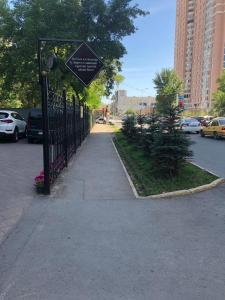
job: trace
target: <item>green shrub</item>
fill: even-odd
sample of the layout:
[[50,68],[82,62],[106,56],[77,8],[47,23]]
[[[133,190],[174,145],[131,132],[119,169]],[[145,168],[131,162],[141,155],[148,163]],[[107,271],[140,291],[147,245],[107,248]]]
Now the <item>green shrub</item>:
[[177,120],[179,117],[179,107],[167,107],[167,111],[164,111],[164,117],[161,118],[160,126],[159,126],[157,131],[154,135],[151,151],[151,155],[155,169],[163,175],[168,176],[176,176],[179,172],[179,171],[183,166],[186,161],[186,158],[192,156],[192,151],[188,150],[191,142],[187,136],[177,125]]
[[135,115],[130,115],[125,118],[122,124],[122,131],[126,137],[130,140],[135,139],[137,134],[136,123],[136,119]]

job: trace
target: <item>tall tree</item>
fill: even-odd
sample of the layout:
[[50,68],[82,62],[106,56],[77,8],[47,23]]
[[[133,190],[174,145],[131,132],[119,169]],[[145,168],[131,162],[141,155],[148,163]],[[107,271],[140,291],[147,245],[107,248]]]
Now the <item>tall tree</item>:
[[182,83],[181,81],[174,70],[167,69],[163,69],[160,73],[157,73],[153,81],[155,85],[155,88],[157,92],[156,101],[157,105],[156,108],[160,115],[165,113],[167,114],[169,109],[177,105],[177,102],[176,104],[178,94],[182,91]]
[[189,149],[190,142],[179,127],[177,125],[180,110],[177,104],[177,96],[181,91],[182,83],[173,70],[165,69],[160,73],[158,73],[153,81],[157,92],[156,102],[157,100],[157,110],[161,116],[160,123],[155,134],[153,134],[153,143],[151,149],[151,155],[153,159],[156,170],[167,176],[175,176],[178,174],[186,160],[186,158],[192,155],[192,153]]
[[[17,99],[21,100],[24,105],[29,106],[36,105],[40,99],[38,82],[37,51],[37,41],[38,37],[52,37],[72,39],[82,39],[89,43],[104,63],[104,68],[101,74],[106,87],[105,94],[109,94],[113,86],[115,75],[120,71],[121,65],[120,60],[127,51],[121,42],[124,37],[133,33],[136,31],[134,23],[135,18],[146,15],[146,12],[131,4],[132,0],[113,0],[109,1],[99,0],[14,0],[10,6],[6,0],[0,0],[3,13],[0,19],[0,30],[2,42],[0,48],[0,101],[10,99],[16,95]],[[71,86],[77,92],[77,96],[87,95],[86,91],[75,78],[70,76],[63,65],[65,58],[76,48],[71,46],[60,44],[62,45],[45,45],[43,50],[47,53],[56,52],[62,61],[58,64],[61,66],[58,81],[63,81],[64,86]],[[56,73],[53,74],[57,78]]]
[[225,116],[225,71],[224,71],[220,78],[219,77],[218,82],[219,86],[217,92],[214,93],[213,98],[213,106],[212,113],[218,116]]

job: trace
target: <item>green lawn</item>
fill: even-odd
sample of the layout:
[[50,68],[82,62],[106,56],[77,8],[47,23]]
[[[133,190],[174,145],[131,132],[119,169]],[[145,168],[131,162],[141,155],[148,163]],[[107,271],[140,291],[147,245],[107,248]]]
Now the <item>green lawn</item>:
[[169,178],[161,177],[153,173],[151,165],[151,160],[144,150],[136,147],[132,144],[128,143],[125,137],[120,131],[115,132],[115,137],[114,141],[118,151],[136,188],[137,191],[140,196],[147,196],[159,194],[166,192],[170,192],[180,190],[193,188],[210,183],[218,178],[217,177],[197,167],[190,163],[186,163],[186,164],[178,176],[173,178]]

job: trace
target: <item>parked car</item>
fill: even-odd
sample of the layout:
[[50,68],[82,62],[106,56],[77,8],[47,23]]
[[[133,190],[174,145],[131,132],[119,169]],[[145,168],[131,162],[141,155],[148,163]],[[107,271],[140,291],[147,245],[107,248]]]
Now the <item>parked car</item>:
[[35,141],[41,142],[43,139],[43,122],[42,113],[41,109],[31,109],[31,111],[29,112],[27,124],[27,135],[28,143],[32,143]]
[[8,110],[0,110],[0,137],[8,137],[12,138],[13,141],[16,142],[19,140],[19,137],[26,136],[27,128],[27,124],[23,117],[18,114],[17,112]]
[[96,119],[96,123],[99,124],[105,124],[106,123],[104,117],[99,117]]
[[185,118],[187,119],[182,119],[180,125],[181,128],[184,132],[189,133],[199,133],[201,129],[201,125],[199,121],[193,118]]
[[225,117],[219,117],[214,119],[207,125],[202,127],[201,131],[200,132],[201,136],[203,137],[207,135],[208,136],[212,136],[216,139],[221,137],[225,137]]
[[204,117],[204,118],[201,123],[202,126],[207,126],[215,117],[207,115],[205,116]]
[[202,116],[196,116],[191,118],[198,120],[196,121],[200,121],[198,122],[202,125],[205,121],[205,118]]

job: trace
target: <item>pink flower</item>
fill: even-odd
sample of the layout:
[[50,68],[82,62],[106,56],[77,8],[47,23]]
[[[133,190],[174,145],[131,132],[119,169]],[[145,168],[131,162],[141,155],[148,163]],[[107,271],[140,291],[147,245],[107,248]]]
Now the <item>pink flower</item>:
[[43,182],[44,180],[44,176],[42,175],[38,175],[40,176],[35,177],[35,182]]

